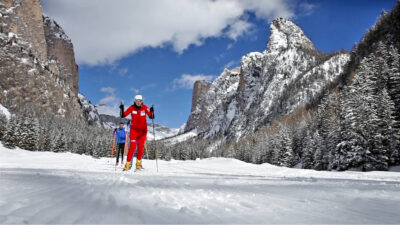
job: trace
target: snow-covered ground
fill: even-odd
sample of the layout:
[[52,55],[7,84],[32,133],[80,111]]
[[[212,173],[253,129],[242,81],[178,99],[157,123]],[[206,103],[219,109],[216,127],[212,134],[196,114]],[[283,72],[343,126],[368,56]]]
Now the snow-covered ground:
[[68,153],[32,152],[19,149],[10,150],[0,146],[0,224],[9,223],[142,223],[154,224],[175,223],[240,223],[333,223],[337,224],[350,223],[400,223],[399,209],[400,203],[400,172],[326,172],[278,167],[267,164],[259,165],[249,164],[233,159],[215,158],[192,161],[158,161],[159,173],[156,168],[156,161],[144,160],[145,172],[122,172],[121,166],[114,167],[114,159],[108,158],[95,159],[91,157]]

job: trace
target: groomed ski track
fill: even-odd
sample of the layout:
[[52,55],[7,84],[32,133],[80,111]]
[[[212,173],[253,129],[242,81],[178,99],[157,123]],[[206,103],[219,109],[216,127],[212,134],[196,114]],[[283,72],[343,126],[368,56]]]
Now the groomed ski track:
[[228,224],[268,223],[327,223],[331,224],[360,223],[398,223],[400,219],[398,211],[400,204],[400,174],[396,172],[332,172],[282,168],[266,164],[260,165],[249,164],[232,159],[215,158],[192,161],[159,161],[159,172],[157,173],[155,160],[144,160],[145,171],[135,172],[122,172],[122,166],[114,167],[114,159],[107,158],[95,159],[91,157],[67,153],[33,152],[21,150],[10,150],[0,147],[0,223],[37,223],[54,224],[87,223],[118,224],[125,223],[158,224],[178,223],[182,224],[223,223]]

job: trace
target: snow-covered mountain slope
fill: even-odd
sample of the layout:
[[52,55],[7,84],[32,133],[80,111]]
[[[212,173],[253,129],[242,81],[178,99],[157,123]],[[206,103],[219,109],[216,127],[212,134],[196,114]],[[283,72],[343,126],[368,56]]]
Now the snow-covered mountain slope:
[[142,172],[122,172],[122,167],[114,167],[115,159],[107,158],[96,159],[88,156],[69,153],[31,152],[18,149],[10,150],[0,145],[0,220],[1,224],[20,223],[66,223],[99,223],[113,224],[130,223],[153,224],[203,223],[236,224],[316,223],[323,224],[373,223],[380,224],[397,223],[400,219],[398,212],[400,173],[394,172],[334,172],[294,169],[266,164],[258,165],[245,163],[234,159],[214,158],[192,161],[158,161],[159,171],[157,173],[156,162],[152,160],[144,160],[143,164],[146,170]]
[[188,132],[183,133],[179,133],[176,135],[168,137],[170,138],[165,138],[162,142],[168,145],[171,145],[182,142],[195,137],[197,136],[197,131],[196,129]]
[[84,115],[90,126],[91,125],[96,125],[100,126],[101,124],[100,117],[96,108],[96,106],[91,103],[83,94],[79,93],[78,95],[80,105],[81,104]]
[[192,111],[189,117],[185,131],[196,129],[201,137],[225,136],[230,139],[239,138],[252,133],[280,116],[290,113],[298,107],[308,103],[321,93],[342,73],[344,65],[349,61],[349,55],[345,53],[327,55],[315,50],[314,45],[299,27],[289,20],[280,18],[273,21],[270,27],[271,34],[268,41],[267,49],[263,52],[252,52],[242,57],[241,66],[233,71],[226,70],[212,83],[207,86],[193,101]]
[[177,135],[179,131],[179,128],[169,128],[159,124],[154,124],[154,135],[153,132],[153,127],[152,123],[148,122],[148,130],[147,139],[150,140],[154,140],[154,136],[155,134],[155,139],[158,140],[173,136]]

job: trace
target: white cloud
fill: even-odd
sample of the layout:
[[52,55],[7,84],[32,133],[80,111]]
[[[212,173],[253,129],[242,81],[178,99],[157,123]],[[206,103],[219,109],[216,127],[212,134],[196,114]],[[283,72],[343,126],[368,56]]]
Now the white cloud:
[[118,71],[121,76],[124,76],[127,72],[128,74],[129,69],[128,71],[128,68],[120,68],[122,69],[118,69],[120,70]]
[[226,65],[225,63],[224,68],[231,69],[235,68],[235,67],[239,66],[240,62],[241,61],[230,60],[232,61],[229,61]]
[[250,23],[247,21],[239,20],[235,22],[230,26],[230,28],[227,33],[227,36],[234,40],[237,40],[238,36],[239,38],[240,36],[254,26]]
[[114,95],[115,95],[116,89],[111,87],[102,87],[101,90],[101,92],[108,93]]
[[210,75],[196,74],[198,75],[182,74],[180,78],[178,78],[174,79],[173,84],[173,89],[181,88],[188,89],[192,89],[195,82],[195,81],[200,80],[205,80],[212,81],[214,77],[215,76]]
[[307,2],[304,2],[300,3],[298,7],[299,15],[300,16],[308,16],[312,14],[312,12],[313,14],[315,10],[317,7],[317,5],[311,4]]
[[103,87],[102,86],[101,91],[107,95],[101,99],[100,100],[97,105],[97,109],[100,115],[101,114],[105,114],[110,115],[119,116],[119,105],[122,100],[121,98],[117,97],[116,93],[116,89],[111,87]]
[[139,94],[140,90],[141,89],[134,88],[129,89],[136,95],[137,94]]
[[138,88],[135,88],[133,87],[129,89],[136,95],[137,94],[139,94],[144,91],[148,89],[155,88],[157,85],[155,83],[151,83],[146,85],[145,85]]
[[117,117],[119,117],[120,116],[119,109],[118,107],[113,107],[108,105],[100,104],[102,105],[97,105],[97,109],[99,114],[111,115]]
[[111,64],[123,57],[147,47],[164,47],[170,44],[175,51],[181,53],[191,45],[201,45],[206,38],[224,36],[235,40],[248,31],[252,26],[245,16],[249,11],[253,11],[258,18],[270,20],[276,17],[284,17],[289,18],[294,16],[293,10],[288,0],[190,0],[120,0],[116,1],[108,0],[42,0],[45,13],[55,19],[65,30],[73,42],[78,63],[93,65],[104,64]]

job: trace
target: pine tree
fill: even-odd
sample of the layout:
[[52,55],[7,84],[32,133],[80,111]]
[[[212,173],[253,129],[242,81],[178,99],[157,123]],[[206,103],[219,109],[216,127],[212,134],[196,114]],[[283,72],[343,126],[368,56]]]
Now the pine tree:
[[66,144],[65,135],[63,130],[61,130],[57,135],[55,139],[54,138],[53,147],[53,151],[56,152],[62,152],[66,151]]
[[19,146],[20,147],[27,150],[36,150],[38,149],[39,139],[39,123],[37,119],[35,118],[31,118],[25,117],[24,120],[23,125],[20,130],[21,130],[21,140]]
[[[388,75],[388,92],[394,102],[396,111],[395,116],[396,120],[400,122],[400,55],[396,47],[392,46],[390,46],[388,51],[389,59],[390,71]],[[400,127],[400,123],[399,123],[395,126]]]
[[276,147],[277,147],[276,151],[277,157],[277,165],[289,167],[293,165],[294,154],[292,148],[292,140],[289,136],[289,134],[288,130],[284,125],[280,124],[279,123],[278,128],[277,143]]
[[313,139],[312,134],[310,134],[310,130],[308,130],[306,135],[304,139],[304,143],[303,152],[301,160],[302,164],[302,168],[306,169],[310,169],[313,168],[314,159],[313,157],[315,153],[315,143]]
[[313,138],[312,144],[314,144],[313,146],[309,146],[313,148],[314,155],[313,158],[313,168],[317,170],[323,170],[327,169],[328,161],[327,155],[326,149],[324,146],[322,137],[320,136],[318,131],[316,131],[313,135],[312,140]]
[[20,124],[21,124],[19,117],[12,115],[10,119],[9,123],[4,136],[4,144],[6,147],[13,148],[20,145],[19,144],[20,139],[18,135],[19,135]]
[[4,115],[0,113],[0,140],[3,140],[4,136],[5,136],[8,123],[8,121],[5,115]]

